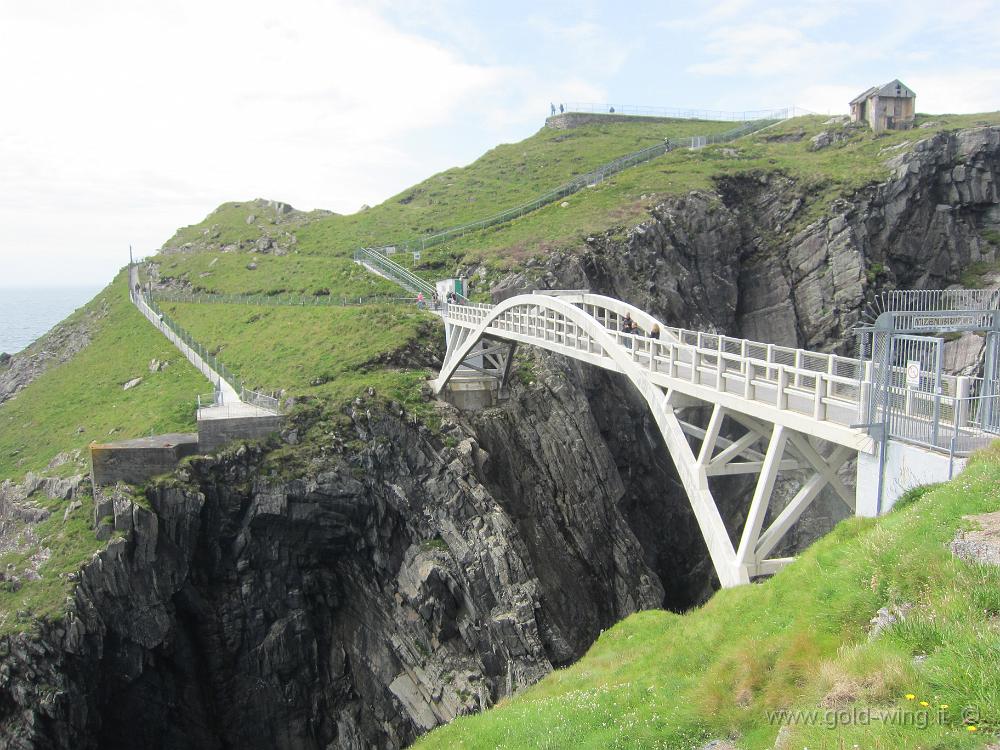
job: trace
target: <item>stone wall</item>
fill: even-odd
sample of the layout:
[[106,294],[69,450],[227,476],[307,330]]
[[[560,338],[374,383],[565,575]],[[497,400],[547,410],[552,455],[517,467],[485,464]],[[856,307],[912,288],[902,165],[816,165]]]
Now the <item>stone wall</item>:
[[154,476],[174,471],[179,461],[186,456],[199,453],[199,439],[196,433],[174,433],[111,443],[91,445],[92,477],[96,487],[112,485],[120,481],[132,484],[143,484]]
[[569,129],[595,123],[605,124],[634,122],[638,121],[650,123],[676,123],[678,118],[644,116],[625,115],[621,114],[585,113],[572,112],[548,117],[545,123],[546,127],[554,129]]

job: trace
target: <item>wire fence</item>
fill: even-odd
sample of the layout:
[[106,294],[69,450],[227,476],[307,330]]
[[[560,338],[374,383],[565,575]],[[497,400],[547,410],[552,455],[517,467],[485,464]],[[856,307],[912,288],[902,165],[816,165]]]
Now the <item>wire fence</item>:
[[451,228],[432,235],[400,241],[375,248],[378,253],[384,256],[400,251],[408,252],[421,251],[473,232],[509,222],[573,194],[586,187],[597,185],[609,177],[631,167],[654,159],[670,151],[682,148],[696,149],[715,144],[726,143],[764,129],[782,120],[784,115],[771,118],[751,120],[722,133],[700,136],[669,138],[660,143],[617,158],[573,179],[566,183],[528,202],[477,221]]
[[162,302],[206,304],[235,304],[261,306],[294,306],[309,307],[332,306],[359,306],[379,304],[413,304],[416,297],[379,295],[355,297],[324,295],[319,296],[286,294],[278,295],[256,294],[242,294],[194,293],[169,291],[153,291],[153,297]]
[[244,386],[240,392],[240,399],[243,402],[274,413],[280,413],[281,409],[279,399],[273,395],[249,389]]
[[[571,102],[556,105],[557,112],[552,114],[576,113],[595,114],[617,114],[631,116],[646,116],[679,119],[692,119],[712,121],[736,121],[743,122],[751,120],[772,119],[785,119],[802,114],[816,114],[808,110],[798,107],[768,109],[762,110],[723,111],[695,108],[672,108],[621,103],[593,103]],[[561,106],[563,111],[557,110]]]
[[[276,397],[247,388],[240,378],[214,354],[199,342],[182,326],[165,313],[150,294],[143,292],[142,296],[146,304],[156,315],[160,323],[170,330],[178,339],[199,357],[210,368],[239,394],[242,401],[280,414],[280,403]],[[198,409],[207,408],[209,399],[214,407],[221,403],[221,390],[217,387],[211,396],[198,395]]]
[[179,339],[202,359],[205,363],[238,392],[243,386],[241,379],[219,359],[198,341],[184,328],[163,311],[154,299],[148,294],[144,293],[143,296],[146,303],[157,316],[160,322],[174,333]]

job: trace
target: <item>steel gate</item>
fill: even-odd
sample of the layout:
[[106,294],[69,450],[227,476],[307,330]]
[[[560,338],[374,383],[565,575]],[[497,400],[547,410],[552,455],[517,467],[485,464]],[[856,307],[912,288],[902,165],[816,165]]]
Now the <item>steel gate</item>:
[[944,447],[939,430],[941,411],[941,379],[943,338],[876,332],[871,343],[873,386],[869,420],[871,424],[884,426],[886,437],[932,446]]

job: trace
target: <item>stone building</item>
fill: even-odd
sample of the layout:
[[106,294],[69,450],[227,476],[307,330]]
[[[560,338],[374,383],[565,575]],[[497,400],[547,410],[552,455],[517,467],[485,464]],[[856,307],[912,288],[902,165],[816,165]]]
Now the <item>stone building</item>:
[[850,102],[851,118],[853,122],[867,121],[874,132],[879,132],[886,130],[901,130],[913,127],[915,112],[915,93],[897,79],[882,86],[869,88]]

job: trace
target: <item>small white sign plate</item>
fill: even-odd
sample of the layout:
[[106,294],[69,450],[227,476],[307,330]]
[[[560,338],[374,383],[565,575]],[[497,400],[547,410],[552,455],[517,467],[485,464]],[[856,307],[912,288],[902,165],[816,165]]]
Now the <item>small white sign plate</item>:
[[909,360],[906,365],[906,386],[909,388],[918,388],[920,384],[920,362],[917,360]]

